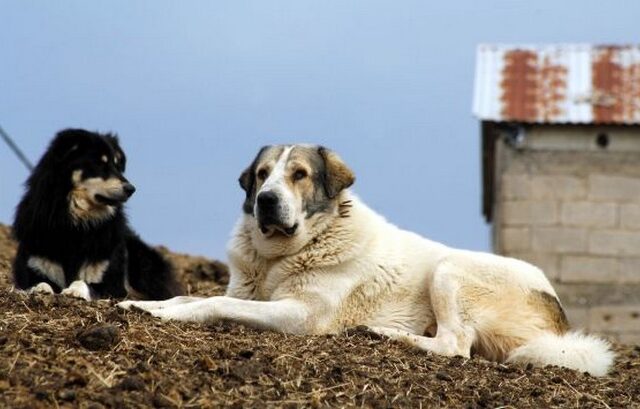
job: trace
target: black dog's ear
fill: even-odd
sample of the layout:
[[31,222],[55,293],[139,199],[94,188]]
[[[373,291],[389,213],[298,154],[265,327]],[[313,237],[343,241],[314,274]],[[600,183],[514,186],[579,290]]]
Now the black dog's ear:
[[85,145],[92,134],[86,130],[80,129],[66,129],[57,133],[51,144],[51,147],[48,151],[53,155],[53,158],[56,163],[62,163],[70,160],[80,151],[81,147]]
[[260,150],[256,156],[251,164],[241,174],[238,180],[241,187],[246,193],[246,197],[243,206],[243,211],[248,214],[252,214],[254,205],[255,197],[255,173],[257,164],[263,152],[267,150],[270,146],[263,146]]
[[324,147],[320,146],[318,149],[318,153],[323,159],[325,168],[324,183],[325,192],[330,199],[334,198],[343,190],[351,186],[355,181],[355,177],[352,171],[336,153]]
[[115,134],[109,133],[105,135],[106,137],[112,145],[114,147],[119,147],[119,138],[117,134]]

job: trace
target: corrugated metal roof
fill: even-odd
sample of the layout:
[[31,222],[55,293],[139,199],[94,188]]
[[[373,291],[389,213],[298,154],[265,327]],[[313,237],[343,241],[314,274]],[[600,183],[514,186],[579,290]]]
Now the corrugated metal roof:
[[587,123],[640,124],[640,45],[626,46],[598,46],[586,44],[565,44],[541,46],[523,46],[482,44],[477,48],[473,110],[474,114],[482,120],[495,121],[509,121],[533,123]]

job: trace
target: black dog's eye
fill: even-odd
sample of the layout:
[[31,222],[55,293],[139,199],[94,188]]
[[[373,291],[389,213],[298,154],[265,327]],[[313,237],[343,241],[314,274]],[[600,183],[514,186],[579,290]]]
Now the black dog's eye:
[[293,175],[293,180],[297,181],[303,179],[307,176],[307,172],[304,170],[300,169],[300,170],[295,171]]
[[263,169],[262,169],[257,172],[257,177],[262,180],[265,180],[267,178],[268,174],[267,170]]

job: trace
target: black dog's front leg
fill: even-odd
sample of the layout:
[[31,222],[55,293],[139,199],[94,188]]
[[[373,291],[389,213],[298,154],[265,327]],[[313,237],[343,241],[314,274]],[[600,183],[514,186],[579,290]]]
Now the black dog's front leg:
[[[61,289],[60,285],[41,272],[29,266],[29,259],[31,255],[24,250],[22,246],[19,246],[16,257],[13,264],[13,278],[16,288],[23,290],[29,290],[41,283],[47,283],[55,293],[59,293]],[[64,280],[64,274],[63,272],[60,279]],[[63,267],[59,267],[61,272]],[[44,258],[40,258],[41,260],[45,260]]]
[[101,281],[97,283],[90,283],[89,286],[92,292],[92,298],[126,298],[127,292],[125,285],[125,273],[127,266],[127,255],[124,243],[123,244],[118,245],[110,258],[108,266],[102,277]]

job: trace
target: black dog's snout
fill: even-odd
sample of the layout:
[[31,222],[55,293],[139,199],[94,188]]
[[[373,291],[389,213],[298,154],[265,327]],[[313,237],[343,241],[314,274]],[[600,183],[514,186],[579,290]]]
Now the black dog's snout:
[[129,183],[125,183],[123,186],[123,190],[127,197],[131,197],[136,190],[135,186]]
[[258,206],[261,210],[273,210],[277,205],[279,200],[277,195],[271,191],[267,191],[259,194],[257,198],[257,202]]

